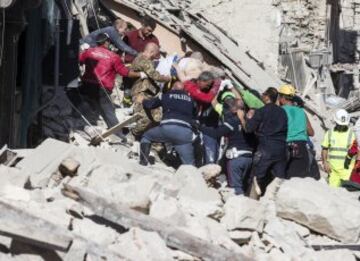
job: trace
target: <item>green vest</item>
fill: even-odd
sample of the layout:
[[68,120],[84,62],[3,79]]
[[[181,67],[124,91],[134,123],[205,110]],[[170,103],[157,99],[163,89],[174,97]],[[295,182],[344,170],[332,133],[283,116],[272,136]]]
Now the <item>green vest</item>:
[[301,108],[296,106],[285,105],[281,107],[285,110],[288,120],[288,125],[287,142],[302,141],[308,141],[307,126],[307,122],[306,115],[304,109]]

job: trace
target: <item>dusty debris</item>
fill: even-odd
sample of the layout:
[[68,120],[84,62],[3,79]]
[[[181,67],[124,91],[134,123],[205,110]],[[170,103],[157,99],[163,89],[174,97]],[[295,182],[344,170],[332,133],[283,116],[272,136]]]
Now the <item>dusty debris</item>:
[[360,230],[360,215],[359,202],[351,196],[351,193],[343,189],[338,189],[334,190],[327,185],[308,179],[293,179],[283,183],[277,193],[275,202],[276,202],[277,213],[280,217],[291,220],[308,227],[315,231],[345,243],[355,243],[359,240]]

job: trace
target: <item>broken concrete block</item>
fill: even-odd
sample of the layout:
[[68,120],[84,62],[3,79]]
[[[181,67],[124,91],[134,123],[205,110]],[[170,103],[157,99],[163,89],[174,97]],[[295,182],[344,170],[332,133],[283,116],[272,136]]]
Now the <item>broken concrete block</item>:
[[92,171],[88,178],[88,187],[96,191],[101,195],[111,201],[120,202],[134,209],[138,209],[144,211],[148,210],[150,202],[150,194],[156,183],[156,178],[150,175],[139,175],[129,174],[125,169],[115,165],[102,165]]
[[179,182],[182,186],[177,196],[179,202],[183,210],[193,215],[196,215],[206,217],[206,216],[215,218],[219,218],[223,215],[222,206],[223,205],[220,194],[214,189],[208,187],[206,183],[199,170],[192,166],[188,166],[182,165],[176,173],[176,177],[178,178]]
[[81,236],[86,239],[86,238],[90,239],[96,243],[100,245],[107,246],[115,243],[119,235],[115,230],[111,228],[101,224],[98,224],[86,218],[81,220],[77,219],[74,219],[72,223],[73,232]]
[[252,233],[254,232],[248,231],[235,230],[233,231],[229,231],[229,235],[232,240],[238,244],[241,245],[245,244],[249,242],[252,236]]
[[265,217],[265,206],[261,202],[242,196],[234,196],[229,199],[225,204],[224,208],[225,214],[223,218],[221,219],[221,223],[225,226],[227,230],[231,231],[232,230],[242,229],[247,230],[255,230],[262,233]]
[[284,219],[280,221],[287,226],[292,227],[292,229],[296,231],[302,238],[308,237],[310,234],[310,230],[308,228],[298,224],[297,223],[286,220],[285,221]]
[[76,160],[71,158],[66,158],[60,163],[59,170],[63,176],[70,176],[72,177],[76,175],[77,173],[78,168],[80,167],[80,163]]
[[279,218],[275,218],[266,224],[264,231],[267,235],[274,239],[274,244],[277,248],[281,249],[286,253],[294,257],[300,257],[306,253],[305,242],[296,231],[293,226],[289,226],[285,223],[282,222]]
[[24,189],[20,187],[13,186],[8,184],[6,184],[0,188],[0,197],[4,199],[17,201],[21,201],[28,202],[31,200],[31,196],[29,191]]
[[221,167],[219,165],[215,164],[208,164],[210,165],[206,165],[200,168],[199,169],[200,172],[205,180],[208,181],[214,178],[215,178],[221,174]]
[[130,260],[145,261],[163,261],[172,260],[172,255],[171,251],[167,247],[164,241],[160,237],[157,233],[153,232],[149,232],[142,230],[138,228],[132,228],[126,233],[121,235],[118,240],[118,243],[109,246],[109,249],[119,253],[124,256]]
[[29,173],[25,171],[20,171],[19,169],[5,166],[4,165],[0,165],[0,186],[9,183],[15,186],[23,188],[27,182],[29,178]]
[[314,259],[322,261],[322,260],[341,261],[355,261],[356,259],[355,257],[350,250],[342,249],[338,249],[340,250],[332,250],[322,251],[318,251],[314,253]]
[[161,194],[160,196],[155,199],[157,200],[152,201],[151,204],[149,215],[153,217],[161,220],[168,223],[172,224],[176,226],[184,226],[185,224],[185,215],[181,208],[180,207],[178,202],[175,198],[166,196],[167,195]]
[[216,221],[210,218],[206,217],[200,217],[186,216],[186,226],[181,228],[185,231],[195,236],[203,239],[217,245],[224,247],[224,248],[238,253],[242,253],[241,248],[232,240],[224,227]]
[[47,139],[42,143],[27,157],[18,163],[16,167],[22,170],[30,173],[30,184],[32,188],[43,188],[47,186],[53,174],[56,172],[61,161],[68,156],[73,148],[72,146],[66,143],[53,139]]
[[358,241],[360,233],[360,213],[359,202],[352,197],[350,193],[342,189],[333,189],[326,185],[311,179],[300,179],[296,178],[284,182],[279,189],[276,196],[276,203],[277,213],[280,217],[294,221],[307,227],[319,233],[346,243],[354,243]]

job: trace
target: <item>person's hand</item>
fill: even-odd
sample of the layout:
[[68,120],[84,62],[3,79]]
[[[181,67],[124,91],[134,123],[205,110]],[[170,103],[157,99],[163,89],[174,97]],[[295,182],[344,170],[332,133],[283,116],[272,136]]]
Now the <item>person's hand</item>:
[[247,113],[247,118],[250,119],[254,116],[255,112],[255,110],[254,109],[250,109]]
[[351,165],[352,158],[348,155],[347,155],[344,162],[344,167],[345,169],[349,169],[350,163]]
[[329,162],[325,161],[324,163],[323,161],[323,166],[326,173],[330,174],[331,172],[331,168]]
[[142,72],[140,72],[140,78],[143,79],[147,79],[148,77],[146,73]]

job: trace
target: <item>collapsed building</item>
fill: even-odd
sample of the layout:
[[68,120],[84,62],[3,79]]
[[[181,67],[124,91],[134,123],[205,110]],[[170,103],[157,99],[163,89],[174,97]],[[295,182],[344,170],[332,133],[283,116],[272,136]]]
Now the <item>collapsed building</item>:
[[[251,1],[132,1],[108,0],[96,1],[92,0],[34,1],[24,4],[21,0],[1,2],[1,38],[1,85],[3,86],[1,96],[1,144],[19,147],[34,146],[46,137],[54,137],[66,140],[71,129],[77,126],[76,122],[66,120],[64,112],[47,111],[59,98],[62,89],[78,76],[77,56],[79,39],[88,32],[103,26],[109,25],[116,16],[124,18],[134,26],[139,26],[141,15],[148,14],[158,21],[159,25],[155,33],[162,42],[162,52],[170,54],[176,53],[180,55],[189,50],[199,50],[206,55],[206,61],[223,69],[232,80],[247,88],[252,88],[261,91],[270,86],[278,86],[283,82],[291,82],[306,101],[307,110],[319,119],[321,127],[329,127],[332,109],[339,107],[346,108],[357,117],[359,80],[358,66],[359,58],[358,34],[359,18],[357,1],[265,1],[261,0]],[[53,119],[59,114],[64,117],[59,120]],[[257,12],[252,17],[246,14]]]
[[[359,105],[358,25],[359,11],[356,1],[229,0],[193,1],[167,0],[156,1],[134,0],[32,0],[7,0],[0,2],[1,39],[0,58],[0,145],[9,144],[0,151],[0,250],[0,260],[321,260],[359,260],[360,216],[358,205],[358,193],[331,189],[325,184],[310,179],[276,180],[271,184],[265,196],[258,201],[242,197],[231,197],[224,188],[226,184],[217,165],[206,166],[200,169],[184,165],[176,171],[157,160],[155,165],[147,168],[137,165],[137,146],[114,146],[105,141],[99,147],[89,146],[89,141],[76,131],[85,121],[73,111],[65,93],[65,88],[71,88],[79,74],[77,58],[80,38],[88,32],[110,24],[115,17],[121,17],[137,28],[142,15],[148,14],[159,23],[155,33],[160,39],[163,54],[183,54],[191,49],[203,52],[207,62],[222,69],[230,79],[242,87],[255,89],[261,92],[270,86],[278,86],[283,82],[291,82],[306,101],[307,110],[320,129],[330,127],[331,111],[338,107],[345,107],[355,115]],[[125,111],[119,108],[119,118],[125,117]]]

